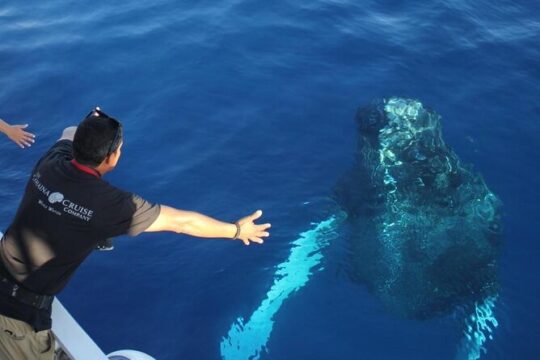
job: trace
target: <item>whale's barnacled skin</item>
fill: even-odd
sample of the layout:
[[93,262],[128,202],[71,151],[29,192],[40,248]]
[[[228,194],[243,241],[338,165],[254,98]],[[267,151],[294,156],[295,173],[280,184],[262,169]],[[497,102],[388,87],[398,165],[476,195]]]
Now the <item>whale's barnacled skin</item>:
[[383,302],[392,311],[411,318],[428,318],[449,313],[459,306],[479,301],[497,293],[497,260],[500,247],[500,201],[487,187],[480,176],[460,163],[456,155],[444,142],[441,135],[440,116],[414,99],[390,98],[376,101],[358,111],[359,141],[356,165],[335,188],[335,197],[347,213],[352,236],[352,276],[356,281],[366,284]]

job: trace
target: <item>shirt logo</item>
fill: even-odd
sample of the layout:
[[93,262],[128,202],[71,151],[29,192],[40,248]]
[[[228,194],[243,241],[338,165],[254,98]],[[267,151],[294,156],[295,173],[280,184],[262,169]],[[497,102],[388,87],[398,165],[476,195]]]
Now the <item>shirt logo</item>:
[[48,200],[51,204],[60,203],[64,200],[64,195],[58,192],[55,192],[49,195]]
[[39,193],[45,196],[51,205],[59,204],[63,207],[59,209],[49,205],[42,199],[38,199],[38,204],[45,209],[61,217],[62,212],[78,218],[87,222],[91,220],[93,215],[94,211],[65,198],[63,194],[59,192],[53,192],[41,182],[41,175],[38,171],[32,178],[32,182]]

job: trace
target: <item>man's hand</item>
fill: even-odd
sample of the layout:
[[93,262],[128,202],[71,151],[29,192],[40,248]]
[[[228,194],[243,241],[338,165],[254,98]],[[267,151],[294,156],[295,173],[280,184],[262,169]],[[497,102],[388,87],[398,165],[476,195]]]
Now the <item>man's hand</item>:
[[62,134],[59,140],[57,141],[66,140],[73,141],[77,128],[77,126],[71,126],[64,129]]
[[22,148],[26,147],[30,147],[35,141],[35,135],[31,133],[22,130],[28,127],[28,124],[22,125],[11,125],[4,121],[0,119],[0,131],[5,132],[6,136]]
[[256,243],[261,244],[265,241],[262,238],[269,236],[269,232],[266,231],[272,226],[268,223],[260,225],[255,224],[255,220],[259,219],[262,215],[262,210],[257,210],[256,212],[239,220],[237,223],[240,228],[240,232],[237,238],[243,241],[244,245],[249,245],[250,241]]

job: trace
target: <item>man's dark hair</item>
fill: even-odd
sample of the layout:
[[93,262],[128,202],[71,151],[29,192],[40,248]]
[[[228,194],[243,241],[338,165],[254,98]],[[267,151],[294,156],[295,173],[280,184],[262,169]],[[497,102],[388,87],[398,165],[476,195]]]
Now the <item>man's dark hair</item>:
[[87,117],[78,125],[73,142],[73,155],[76,161],[82,164],[94,167],[98,166],[108,156],[117,149],[122,141],[123,133],[121,124],[115,119],[103,114],[96,113]]

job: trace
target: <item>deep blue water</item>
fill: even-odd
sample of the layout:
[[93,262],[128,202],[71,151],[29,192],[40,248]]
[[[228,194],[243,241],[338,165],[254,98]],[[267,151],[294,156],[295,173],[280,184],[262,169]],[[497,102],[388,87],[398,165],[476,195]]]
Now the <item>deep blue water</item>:
[[[0,4],[0,116],[12,123],[29,123],[38,140],[32,148],[22,151],[4,138],[0,138],[0,224],[3,229],[12,219],[32,165],[59,136],[64,127],[78,123],[95,104],[125,123],[125,141],[122,162],[107,180],[153,201],[203,212],[230,222],[260,207],[273,225],[272,237],[262,246],[243,247],[239,243],[196,239],[170,234],[150,234],[117,240],[115,252],[92,254],[59,298],[106,352],[134,347],[163,360],[220,358],[220,343],[238,316],[249,317],[273,283],[275,267],[289,256],[292,240],[328,215],[328,196],[337,178],[352,165],[356,145],[354,115],[357,107],[379,96],[398,95],[417,98],[443,115],[443,136],[464,162],[473,164],[504,203],[504,247],[500,271],[502,287],[497,316],[501,323],[484,359],[534,359],[539,357],[540,247],[537,234],[540,196],[539,156],[540,122],[540,3],[533,1],[309,1],[171,1],[92,2],[34,1],[5,1]],[[277,314],[264,359],[453,359],[461,330],[454,319],[446,318],[421,322],[400,319],[385,312],[379,301],[360,285],[351,282],[343,270],[347,260],[345,239],[338,239],[325,249],[321,267],[304,288],[291,295]]]

